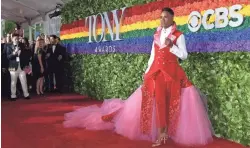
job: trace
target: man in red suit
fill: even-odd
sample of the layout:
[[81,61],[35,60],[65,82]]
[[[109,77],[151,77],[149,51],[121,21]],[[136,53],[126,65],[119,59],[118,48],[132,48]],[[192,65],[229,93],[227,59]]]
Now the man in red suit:
[[154,109],[156,112],[156,125],[158,129],[158,140],[151,146],[158,146],[162,144],[167,138],[167,133],[170,134],[174,132],[178,121],[178,117],[181,87],[187,87],[192,85],[186,77],[185,73],[179,64],[177,59],[185,60],[188,54],[186,48],[185,39],[183,33],[176,29],[176,25],[174,21],[174,11],[169,8],[163,8],[161,15],[161,26],[157,28],[157,30],[154,35],[154,41],[152,46],[151,55],[148,63],[148,67],[145,73],[144,78],[144,82],[142,88],[143,97],[142,101],[141,116],[141,128],[142,132],[146,134],[149,133],[152,126],[152,114]]
[[[199,92],[187,78],[185,73],[179,64],[177,59],[182,59],[183,60],[187,58],[187,51],[184,36],[182,32],[178,31],[173,20],[174,14],[173,10],[169,8],[163,8],[161,15],[161,25],[154,34],[154,38],[151,55],[148,64],[148,68],[145,73],[143,85],[138,88],[125,102],[118,99],[113,99],[105,100],[101,107],[94,106],[81,108],[81,112],[77,110],[66,115],[64,126],[69,127],[79,127],[96,130],[111,129],[117,133],[134,140],[156,140],[152,146],[159,146],[163,143],[165,143],[167,138],[171,138],[175,142],[182,145],[191,146],[198,146],[205,145],[213,141],[212,134],[212,127],[208,117],[206,107],[205,98],[201,97]],[[91,113],[95,110],[94,114]]]

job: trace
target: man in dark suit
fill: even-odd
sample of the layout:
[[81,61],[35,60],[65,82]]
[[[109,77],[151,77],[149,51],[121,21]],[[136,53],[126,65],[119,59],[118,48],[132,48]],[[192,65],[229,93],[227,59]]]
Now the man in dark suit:
[[[51,47],[47,49],[47,52],[46,57],[48,65],[48,69],[50,84],[50,88],[54,88],[54,86],[56,86],[56,90],[55,91],[62,93],[63,83],[64,65],[66,50],[66,48],[59,44],[58,44],[57,40],[57,36],[55,35],[51,35],[50,38]],[[55,79],[55,84],[54,81],[54,77]]]
[[23,69],[27,66],[29,65],[29,59],[24,50],[25,50],[24,45],[18,42],[19,36],[16,34],[15,33],[12,37],[12,41],[13,43],[6,47],[7,51],[7,57],[9,61],[9,68],[11,79],[11,100],[15,101],[17,97],[16,94],[16,86],[18,77],[19,77],[22,87],[23,92],[25,99],[30,99],[28,91],[27,84],[26,74]]
[[10,95],[10,75],[8,69],[9,62],[7,57],[6,50],[6,46],[8,46],[7,42],[6,44],[6,39],[4,38],[2,39],[1,48],[1,72],[2,84],[1,82],[2,97],[8,97],[9,99]]

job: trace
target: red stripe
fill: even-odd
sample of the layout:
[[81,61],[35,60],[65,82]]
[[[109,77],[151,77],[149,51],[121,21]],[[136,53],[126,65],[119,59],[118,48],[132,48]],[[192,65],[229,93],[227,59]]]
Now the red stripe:
[[[145,14],[145,12],[151,12],[156,10],[161,9],[165,7],[171,7],[184,6],[185,4],[189,4],[195,2],[200,2],[205,0],[171,0],[173,1],[167,0],[162,0],[160,1],[152,2],[147,4],[137,5],[130,7],[125,10],[126,12],[126,17],[130,17],[132,16]],[[61,28],[62,31],[72,29],[70,28],[74,28],[78,26],[84,26],[85,22],[84,20],[79,20],[81,21],[75,21],[70,24],[63,24]],[[109,13],[109,16],[112,21],[112,14]],[[96,18],[99,19],[96,21],[100,22],[100,17]],[[118,12],[121,13],[121,11]]]

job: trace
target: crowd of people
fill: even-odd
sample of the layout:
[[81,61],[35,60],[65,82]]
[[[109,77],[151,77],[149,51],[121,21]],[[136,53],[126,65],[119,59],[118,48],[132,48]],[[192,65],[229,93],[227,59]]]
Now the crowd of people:
[[66,56],[66,48],[60,44],[60,38],[55,35],[46,36],[42,35],[38,36],[35,41],[29,41],[27,38],[19,36],[19,34],[7,34],[7,37],[2,38],[1,45],[1,53],[2,67],[1,71],[2,75],[2,97],[8,97],[11,101],[15,101],[22,93],[25,99],[30,99],[30,92],[34,92],[38,95],[44,95],[44,92],[55,92],[62,93],[64,64]]

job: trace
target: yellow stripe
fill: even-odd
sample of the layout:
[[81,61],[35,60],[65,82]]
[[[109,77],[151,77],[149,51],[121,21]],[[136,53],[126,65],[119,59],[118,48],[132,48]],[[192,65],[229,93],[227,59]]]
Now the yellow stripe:
[[[121,33],[137,30],[150,29],[152,29],[157,27],[160,25],[160,21],[158,20],[153,20],[151,21],[138,22],[128,25],[123,25],[120,30]],[[59,37],[62,39],[62,40],[75,38],[86,37],[88,36],[88,32],[82,32],[78,33],[69,34],[63,35]],[[177,25],[183,25],[187,24],[188,18],[188,16],[178,16],[180,17],[175,17],[175,21]],[[250,5],[243,5],[243,9],[238,12],[244,16],[250,16]],[[208,23],[213,23],[215,20],[215,15],[212,15],[209,20]],[[100,35],[102,31],[102,29],[97,29],[97,34]],[[202,11],[201,14],[203,15],[205,11]],[[105,32],[108,32],[107,28]],[[115,29],[114,27],[114,29],[113,32]]]

